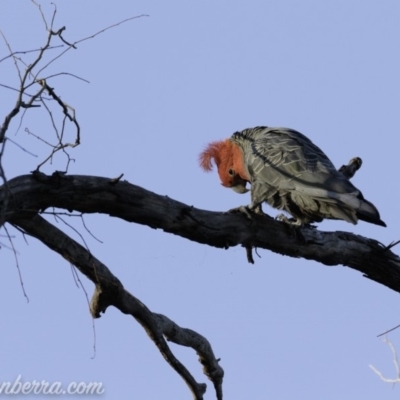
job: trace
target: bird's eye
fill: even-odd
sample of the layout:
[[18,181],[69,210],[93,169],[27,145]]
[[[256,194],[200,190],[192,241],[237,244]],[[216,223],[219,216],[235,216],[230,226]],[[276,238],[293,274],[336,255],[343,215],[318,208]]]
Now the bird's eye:
[[230,168],[228,171],[228,173],[230,176],[234,176],[235,175],[235,171],[234,170]]

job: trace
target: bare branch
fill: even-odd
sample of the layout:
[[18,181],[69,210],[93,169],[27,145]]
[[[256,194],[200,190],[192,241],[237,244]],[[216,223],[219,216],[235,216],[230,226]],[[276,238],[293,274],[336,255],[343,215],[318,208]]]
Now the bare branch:
[[13,58],[14,64],[18,74],[21,83],[22,81],[22,77],[21,72],[18,65],[17,59],[15,56],[15,51],[14,53],[6,37],[2,31],[3,30],[0,30],[0,34],[2,37],[9,51],[9,57]]
[[150,16],[146,14],[142,14],[140,15],[128,18],[124,20],[109,26],[89,36],[74,42],[74,45],[78,44],[84,41],[94,38],[102,33],[103,33],[108,30],[120,25],[132,20],[144,17],[148,17]]
[[[68,119],[75,124],[76,128],[77,135],[74,144],[65,144],[64,147],[74,147],[80,144],[80,127],[78,122],[75,116],[75,109],[71,106],[66,103],[67,102],[62,101],[60,97],[55,93],[54,89],[49,86],[44,79],[37,81],[60,106],[62,108],[63,112]],[[39,168],[41,166],[38,166],[38,170]]]
[[8,202],[10,194],[10,192],[8,188],[8,184],[7,180],[3,166],[3,156],[6,146],[6,141],[4,141],[4,142],[0,144],[0,178],[2,179],[3,183],[2,189],[3,193],[2,205],[0,208],[0,227],[4,226],[5,220],[5,216],[6,210],[8,206]]
[[[10,123],[13,118],[19,113],[20,109],[24,103],[22,99],[25,93],[25,90],[31,86],[31,84],[25,86],[26,82],[32,71],[41,60],[46,50],[50,47],[50,43],[52,35],[49,32],[45,46],[40,50],[38,55],[36,59],[27,67],[23,76],[21,74],[19,69],[17,65],[16,66],[19,72],[20,84],[19,94],[15,105],[8,115],[7,114],[2,125],[0,128],[0,143],[3,142]],[[35,100],[39,97],[44,89],[43,86],[39,91],[39,92],[32,96],[27,105],[32,105]],[[7,41],[6,42],[11,53],[13,53]],[[0,32],[6,40],[4,36],[0,30]]]
[[[6,133],[13,118],[20,112],[21,108],[26,110],[35,107],[40,107],[40,105],[34,103],[39,100],[42,102],[50,116],[54,128],[59,139],[59,143],[54,146],[50,155],[46,158],[37,166],[37,170],[47,162],[53,158],[54,154],[60,151],[64,152],[67,156],[67,161],[66,172],[68,169],[69,163],[73,160],[65,150],[69,147],[74,148],[80,144],[80,128],[74,108],[61,99],[54,89],[48,85],[47,80],[60,75],[69,75],[86,82],[88,81],[75,75],[65,72],[56,73],[44,78],[38,76],[52,63],[61,57],[72,48],[76,49],[77,44],[95,37],[110,29],[132,20],[147,16],[148,15],[142,15],[131,17],[103,29],[92,35],[71,43],[62,36],[66,28],[65,26],[57,30],[53,30],[57,9],[55,5],[52,15],[50,25],[48,23],[41,7],[35,0],[30,0],[38,9],[48,33],[45,42],[41,49],[17,52],[13,51],[3,32],[0,32],[8,49],[10,54],[3,58],[0,62],[8,58],[12,58],[18,73],[20,83],[20,87],[16,89],[10,86],[2,84],[3,87],[18,91],[17,99],[14,107],[5,117],[3,123],[0,128],[0,143],[4,142]],[[54,100],[61,108],[66,118],[75,125],[76,131],[76,137],[74,143],[64,143],[62,139],[65,126],[65,119],[62,123],[62,133],[59,135],[53,118],[49,108],[46,104],[46,99],[42,96],[45,91],[49,94],[50,98]],[[46,51],[64,46],[62,45],[53,46],[52,40],[57,37],[68,47],[43,65],[41,62]],[[17,54],[24,54],[35,51],[39,52],[32,63],[25,63],[23,60],[16,57]],[[40,85],[40,89],[34,94],[25,93],[36,83]],[[19,62],[25,66],[24,74],[20,71]],[[28,96],[30,100],[26,102],[23,100],[24,96]],[[25,112],[21,116],[20,125]]]
[[396,326],[376,336],[379,337],[384,336],[393,331],[399,328],[400,326],[400,324]]
[[91,301],[91,313],[94,318],[99,318],[110,305],[119,309],[122,313],[131,315],[141,324],[166,360],[182,378],[186,382],[193,394],[194,399],[201,400],[206,389],[206,384],[197,382],[183,364],[175,357],[164,338],[184,346],[191,347],[199,353],[200,361],[204,368],[204,372],[213,382],[217,392],[221,394],[216,397],[222,399],[222,387],[223,371],[214,355],[210,344],[204,337],[189,329],[181,328],[165,316],[151,312],[141,301],[125,290],[120,281],[113,275],[109,269],[82,246],[45,220],[37,214],[32,217],[26,216],[20,219],[13,219],[12,223],[16,225],[30,235],[38,239],[51,249],[59,254],[75,266],[96,285],[95,292]]
[[4,224],[4,227],[6,234],[8,238],[14,255],[16,267],[18,272],[21,287],[25,298],[26,298],[27,302],[29,302],[29,299],[25,290],[25,289],[22,277],[21,270],[19,265],[17,252],[14,246],[14,244],[12,238],[9,233],[7,228]]
[[38,9],[44,23],[46,31],[48,31],[49,30],[46,19],[42,10],[41,5],[36,2],[35,0],[31,0],[31,1]]
[[[33,50],[17,51],[16,51],[0,59],[0,63],[4,61],[9,58],[16,56],[14,55],[23,54],[27,54],[41,51],[41,49],[31,49]],[[47,49],[50,50],[61,48],[65,46],[63,45],[56,45],[48,47],[50,48]]]
[[44,78],[46,81],[52,78],[57,77],[63,75],[65,75],[73,77],[86,83],[90,83],[89,81],[74,74],[65,72],[62,72],[54,74],[48,76],[45,78]]
[[44,70],[51,64],[61,57],[72,48],[77,49],[76,45],[84,41],[94,38],[104,32],[115,27],[132,20],[144,17],[148,17],[149,15],[144,14],[132,17],[131,17],[112,25],[105,28],[101,30],[96,33],[82,39],[80,39],[71,44],[65,40],[62,36],[62,32],[67,28],[65,26],[56,32],[51,32],[51,34],[56,35],[66,44],[68,45],[68,48],[52,59],[39,70],[34,78],[37,79],[39,74]]
[[[57,173],[49,176],[36,171],[33,175],[20,176],[9,181],[8,185],[10,193],[8,208],[4,216],[7,221],[30,211],[36,212],[51,207],[88,213],[103,213],[129,221],[160,229],[203,244],[225,249],[234,246],[241,245],[245,247],[264,248],[280,254],[314,260],[326,265],[344,265],[359,271],[365,276],[400,293],[400,258],[385,246],[377,241],[347,232],[323,232],[311,227],[299,228],[300,235],[293,235],[293,230],[284,223],[262,215],[254,215],[251,220],[240,214],[233,214],[200,210],[167,197],[161,196],[124,181],[120,181],[116,184],[109,178],[69,175]],[[0,208],[6,193],[3,186],[0,190]]]
[[37,139],[50,147],[55,147],[55,146],[43,139],[39,136],[32,132],[27,128],[25,128],[25,132],[29,134],[27,135],[31,135]]
[[376,368],[374,366],[370,365],[369,366],[380,378],[383,381],[387,383],[392,383],[393,385],[397,383],[400,383],[400,367],[398,359],[396,350],[392,342],[386,337],[385,337],[383,341],[384,343],[388,345],[392,353],[394,366],[395,366],[396,374],[396,378],[393,379],[384,377],[382,373]]
[[[77,287],[82,289],[84,293],[88,308],[90,311],[90,302],[89,298],[88,293],[82,282],[74,265],[71,264],[71,271]],[[92,358],[95,358],[96,354],[96,345],[97,339],[96,335],[95,320],[93,316],[92,317],[92,321],[93,341],[93,354]]]

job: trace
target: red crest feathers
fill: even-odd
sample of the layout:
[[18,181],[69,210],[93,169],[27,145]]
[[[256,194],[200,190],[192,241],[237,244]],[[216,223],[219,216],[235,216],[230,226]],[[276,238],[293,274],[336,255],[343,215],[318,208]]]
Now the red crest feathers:
[[212,164],[212,159],[213,159],[218,168],[221,161],[221,149],[224,147],[225,143],[224,141],[216,141],[218,142],[213,142],[208,145],[204,151],[200,154],[199,159],[200,166],[206,171],[211,171],[213,167]]
[[243,154],[241,149],[234,143],[231,140],[227,139],[223,141],[211,142],[200,155],[199,158],[200,166],[207,172],[212,170],[213,166],[212,162],[213,160],[218,169],[218,173],[221,180],[222,185],[226,187],[232,187],[238,184],[239,181],[250,181],[250,178],[246,172],[243,161]]

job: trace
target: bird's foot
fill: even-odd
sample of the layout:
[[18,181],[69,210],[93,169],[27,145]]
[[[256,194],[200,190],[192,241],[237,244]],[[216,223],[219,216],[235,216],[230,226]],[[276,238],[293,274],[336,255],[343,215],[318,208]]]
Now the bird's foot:
[[283,214],[279,214],[276,218],[276,219],[286,223],[293,237],[295,237],[299,242],[303,244],[307,244],[309,242],[308,241],[304,233],[303,227],[304,228],[311,228],[315,229],[317,227],[308,223],[301,222],[301,220],[293,218],[288,218],[284,215]]
[[255,214],[265,216],[269,218],[271,218],[271,217],[264,213],[262,210],[261,204],[260,204],[256,206],[249,205],[251,206],[242,206],[229,210],[228,213],[237,213],[239,212],[244,214],[248,217],[246,218],[252,219],[252,215]]
[[246,206],[241,206],[239,207],[238,207],[228,210],[227,213],[241,213],[246,215],[248,219],[252,219],[251,212],[251,210]]
[[284,214],[280,214],[276,216],[275,219],[286,223],[293,227],[300,227],[300,229],[303,225],[303,224],[300,220],[292,218],[287,218]]
[[267,216],[267,214],[265,214],[262,210],[261,204],[258,205],[251,210],[256,214],[260,215]]

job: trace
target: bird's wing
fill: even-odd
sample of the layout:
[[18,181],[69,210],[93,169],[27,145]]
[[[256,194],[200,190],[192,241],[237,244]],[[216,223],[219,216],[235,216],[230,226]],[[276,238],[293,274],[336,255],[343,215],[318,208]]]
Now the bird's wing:
[[338,172],[327,156],[305,136],[298,132],[287,128],[268,128],[259,132],[251,142],[251,151],[247,152],[246,159],[250,174],[259,183],[263,182],[270,186],[284,190],[294,190],[306,193],[312,197],[332,197],[332,194],[357,193],[358,191],[342,174]]

